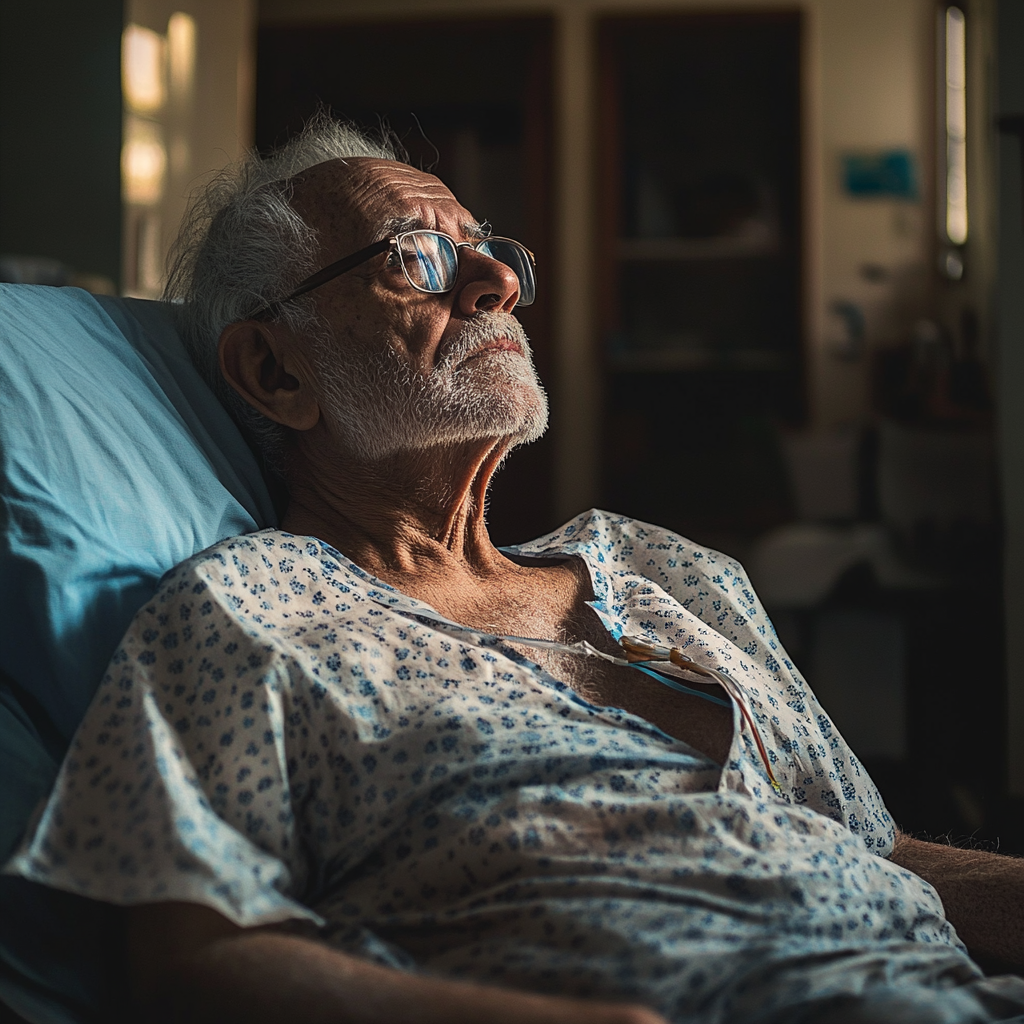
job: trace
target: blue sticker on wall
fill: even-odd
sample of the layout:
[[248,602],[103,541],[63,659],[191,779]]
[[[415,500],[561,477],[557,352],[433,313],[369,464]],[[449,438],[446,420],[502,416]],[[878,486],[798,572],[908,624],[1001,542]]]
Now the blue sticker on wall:
[[859,198],[895,198],[916,201],[919,197],[917,163],[913,153],[907,150],[889,150],[872,153],[847,154],[842,157],[843,183],[848,195]]

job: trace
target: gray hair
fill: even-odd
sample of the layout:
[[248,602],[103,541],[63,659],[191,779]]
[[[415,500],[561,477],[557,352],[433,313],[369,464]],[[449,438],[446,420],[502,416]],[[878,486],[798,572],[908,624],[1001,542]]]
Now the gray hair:
[[[315,272],[319,246],[317,231],[303,220],[290,205],[293,176],[328,160],[362,157],[396,160],[401,158],[393,142],[383,130],[379,139],[370,138],[351,124],[340,122],[321,111],[308,122],[303,131],[265,160],[254,152],[218,174],[192,199],[171,252],[169,275],[163,300],[174,303],[175,318],[194,366],[238,421],[270,469],[281,472],[287,436],[285,428],[255,410],[224,380],[218,365],[218,341],[225,326],[250,317],[268,303],[289,293],[300,281]],[[330,331],[317,314],[313,298],[305,297],[281,307],[275,318],[289,327],[320,339]]]

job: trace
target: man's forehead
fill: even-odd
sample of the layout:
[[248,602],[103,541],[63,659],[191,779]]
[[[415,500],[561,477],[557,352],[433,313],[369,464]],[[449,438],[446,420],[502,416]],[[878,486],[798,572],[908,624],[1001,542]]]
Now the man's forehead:
[[367,158],[354,158],[321,163],[296,176],[292,205],[309,224],[319,230],[324,238],[338,239],[360,235],[364,237],[393,229],[393,225],[434,227],[438,216],[456,216],[459,222],[469,220],[451,192],[437,177],[396,161]]

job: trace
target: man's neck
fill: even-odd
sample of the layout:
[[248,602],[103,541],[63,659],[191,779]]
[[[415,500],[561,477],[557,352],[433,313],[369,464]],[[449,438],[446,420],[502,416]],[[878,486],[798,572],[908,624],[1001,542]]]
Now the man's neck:
[[510,563],[491,544],[484,519],[485,497],[490,480],[508,445],[493,442],[401,454],[375,464],[354,464],[344,458],[322,458],[323,453],[300,451],[291,481],[289,505],[281,526],[289,532],[317,537],[332,545],[367,571],[413,596],[436,587],[464,585],[475,576],[482,581],[499,573]]

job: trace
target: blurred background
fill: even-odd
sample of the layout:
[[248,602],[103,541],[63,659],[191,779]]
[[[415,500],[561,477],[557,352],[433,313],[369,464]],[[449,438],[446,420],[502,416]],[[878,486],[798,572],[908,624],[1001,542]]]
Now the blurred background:
[[39,0],[0,7],[0,278],[152,297],[162,290],[166,253],[191,190],[251,145],[265,152],[286,140],[320,104],[369,128],[390,125],[416,165],[437,172],[473,212],[537,253],[539,301],[522,313],[554,411],[548,437],[512,459],[495,484],[490,520],[499,543],[536,536],[592,505],[662,524],[742,559],[790,652],[876,780],[904,829],[1024,851],[1024,221],[1020,154],[1024,143],[1024,0],[744,0],[126,0]]

